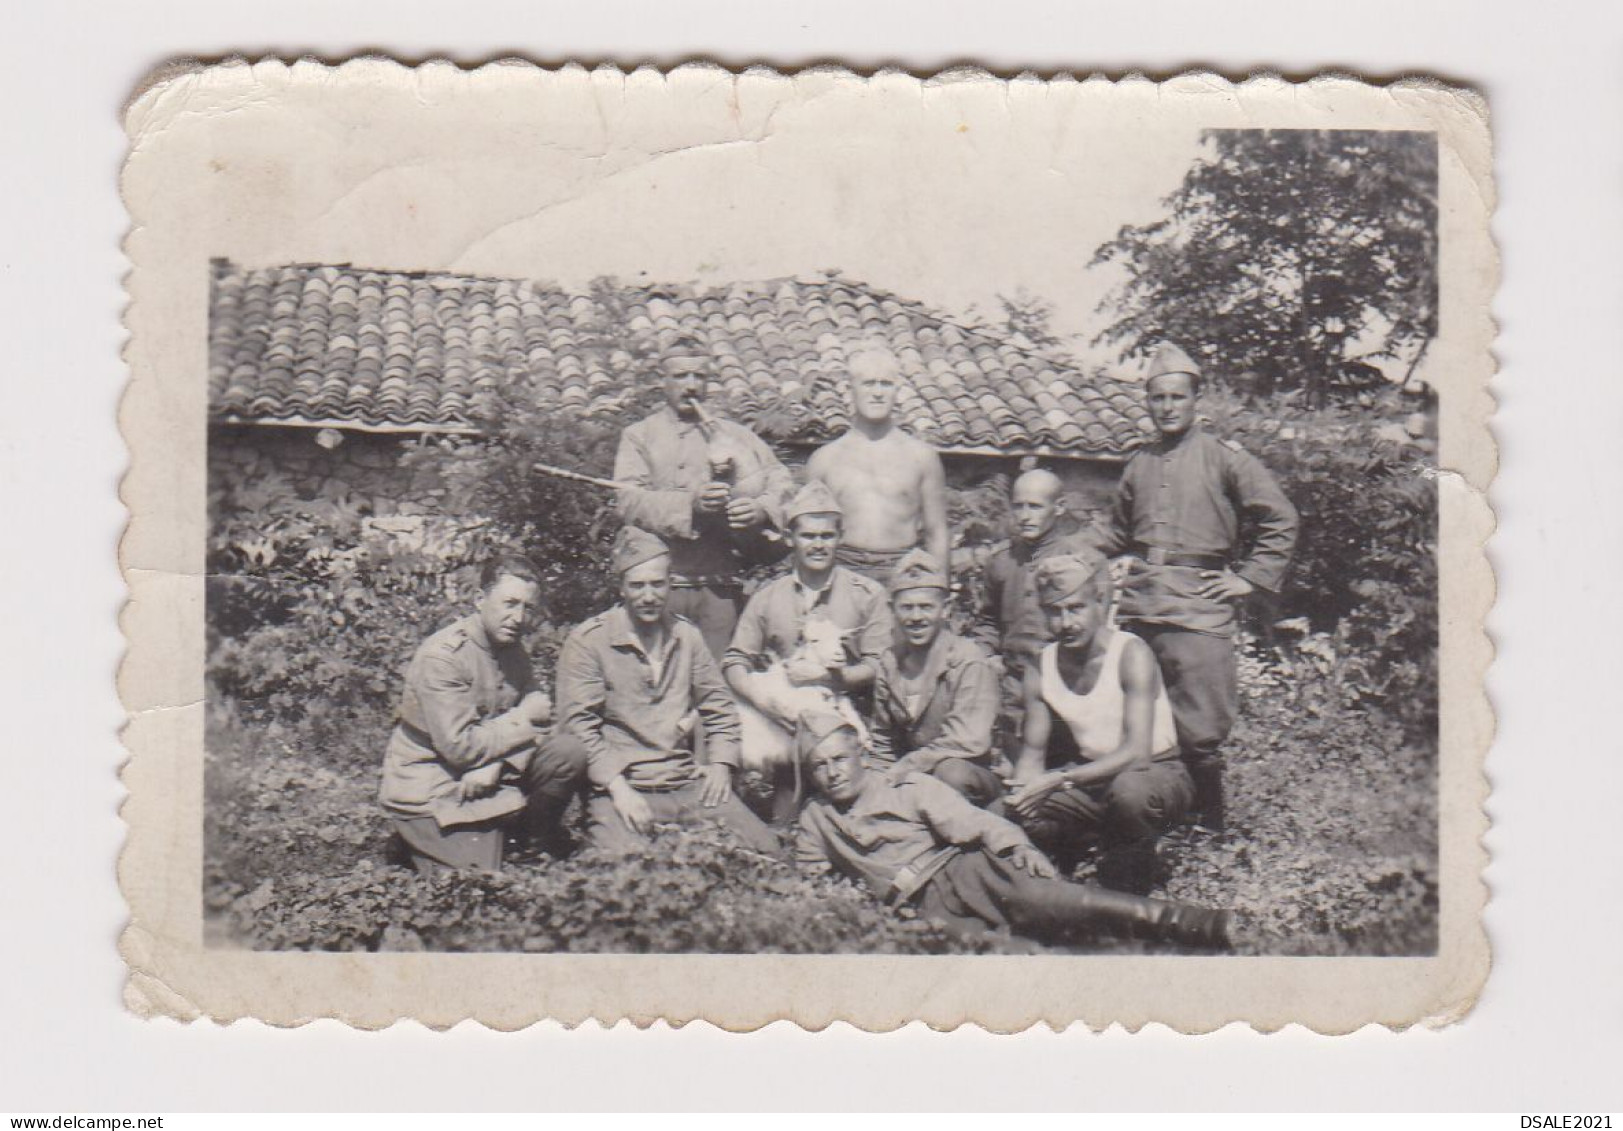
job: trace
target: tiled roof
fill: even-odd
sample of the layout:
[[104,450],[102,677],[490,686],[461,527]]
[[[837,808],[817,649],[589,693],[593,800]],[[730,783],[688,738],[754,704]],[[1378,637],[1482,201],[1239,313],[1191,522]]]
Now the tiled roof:
[[836,276],[711,287],[625,287],[610,299],[527,282],[314,265],[250,268],[214,262],[210,322],[210,405],[215,419],[412,431],[475,427],[481,400],[508,382],[532,380],[541,402],[586,411],[612,412],[625,403],[633,350],[678,327],[708,341],[716,364],[711,403],[746,424],[766,410],[787,410],[798,424],[793,440],[816,443],[844,430],[848,411],[841,383],[847,352],[875,338],[888,342],[912,377],[897,406],[910,431],[946,450],[1119,457],[1143,441],[1149,426],[1135,386],[1102,373],[1087,374],[951,321],[919,304]]

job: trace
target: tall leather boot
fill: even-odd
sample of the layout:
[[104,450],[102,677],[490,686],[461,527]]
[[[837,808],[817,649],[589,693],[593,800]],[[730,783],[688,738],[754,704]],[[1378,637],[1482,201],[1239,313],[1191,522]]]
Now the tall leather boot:
[[575,846],[574,839],[564,822],[574,793],[559,795],[550,791],[531,794],[523,811],[517,831],[522,841],[549,856],[560,858],[571,854]]
[[1232,917],[1229,911],[1202,908],[1189,904],[1130,895],[1091,885],[1076,885],[1078,900],[1087,920],[1095,927],[1141,939],[1175,943],[1208,949],[1226,950],[1232,947],[1229,931]]

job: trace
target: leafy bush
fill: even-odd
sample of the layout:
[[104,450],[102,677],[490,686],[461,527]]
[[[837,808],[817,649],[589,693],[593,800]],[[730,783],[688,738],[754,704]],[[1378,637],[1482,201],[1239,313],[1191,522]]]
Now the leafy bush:
[[1436,735],[1438,695],[1438,643],[1437,494],[1429,447],[1377,413],[1344,406],[1307,411],[1284,397],[1259,408],[1215,391],[1202,401],[1216,434],[1236,440],[1274,473],[1301,514],[1301,533],[1291,573],[1274,615],[1285,620],[1285,662],[1307,662],[1315,649],[1327,676],[1348,702],[1378,707],[1401,721],[1412,739]]

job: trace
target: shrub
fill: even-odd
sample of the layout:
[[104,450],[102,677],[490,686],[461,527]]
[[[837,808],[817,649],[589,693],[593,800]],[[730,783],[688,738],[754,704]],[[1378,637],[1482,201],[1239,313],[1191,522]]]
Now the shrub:
[[1203,400],[1216,434],[1234,439],[1276,475],[1301,515],[1301,533],[1291,573],[1273,616],[1283,621],[1284,635],[1278,639],[1286,664],[1322,663],[1330,680],[1348,702],[1381,708],[1401,720],[1411,737],[1435,736],[1438,698],[1438,647],[1437,492],[1428,447],[1376,413],[1349,406],[1306,411],[1285,398],[1257,408],[1216,391]]

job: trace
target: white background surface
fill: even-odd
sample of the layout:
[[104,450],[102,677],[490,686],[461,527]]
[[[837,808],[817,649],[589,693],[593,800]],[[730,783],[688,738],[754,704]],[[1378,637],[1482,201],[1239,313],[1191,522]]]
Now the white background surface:
[[[197,0],[93,6],[79,2],[6,5],[3,9],[6,222],[1,236],[0,623],[9,642],[0,661],[0,1110],[49,1112],[310,1109],[754,1106],[1436,1108],[1572,1111],[1623,1107],[1623,874],[1619,836],[1623,738],[1611,717],[1622,695],[1623,577],[1623,380],[1617,330],[1623,308],[1623,20],[1611,4],[1391,0],[1095,3],[587,4],[285,1],[244,6]],[[412,59],[656,62],[900,64],[922,73],[969,61],[1004,70],[1287,72],[1428,73],[1483,89],[1494,112],[1505,276],[1498,303],[1501,472],[1491,496],[1502,526],[1491,547],[1503,591],[1490,625],[1502,652],[1489,681],[1502,726],[1490,761],[1494,971],[1478,1010],[1445,1032],[1258,1035],[1236,1027],[1206,1037],[1038,1032],[1007,1040],[976,1031],[810,1034],[781,1026],[744,1038],[693,1025],[682,1032],[543,1028],[503,1036],[466,1024],[447,1037],[412,1025],[361,1035],[329,1021],[297,1030],[139,1022],[122,1013],[115,940],[124,916],[111,865],[121,839],[115,614],[123,595],[113,556],[123,514],[114,494],[125,454],[112,417],[121,384],[121,102],[166,57],[311,53],[332,61],[369,49]]]

